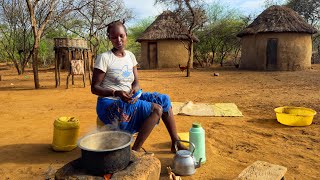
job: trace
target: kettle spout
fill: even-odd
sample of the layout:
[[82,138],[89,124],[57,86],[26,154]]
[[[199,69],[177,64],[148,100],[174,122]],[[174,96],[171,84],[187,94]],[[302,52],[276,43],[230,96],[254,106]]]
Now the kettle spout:
[[195,168],[199,168],[201,166],[201,162],[202,158],[200,158],[198,163],[197,161],[195,167]]

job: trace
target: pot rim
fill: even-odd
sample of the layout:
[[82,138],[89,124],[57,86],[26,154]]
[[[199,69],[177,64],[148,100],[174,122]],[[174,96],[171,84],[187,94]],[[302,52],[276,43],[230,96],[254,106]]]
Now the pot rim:
[[[117,150],[125,148],[128,146],[132,145],[131,144],[134,140],[133,136],[132,135],[132,134],[126,132],[120,131],[102,131],[104,132],[99,132],[87,135],[79,139],[77,144],[80,149],[83,150],[94,152],[108,152]],[[122,133],[128,135],[130,137],[130,141],[127,143],[121,146],[111,149],[98,150],[92,149],[87,148],[81,145],[81,142],[86,139],[97,134],[106,134],[115,133],[113,132]]]

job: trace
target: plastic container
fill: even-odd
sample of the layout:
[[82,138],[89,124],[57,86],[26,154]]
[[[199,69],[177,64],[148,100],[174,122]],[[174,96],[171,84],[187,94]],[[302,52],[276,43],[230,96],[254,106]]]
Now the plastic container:
[[77,147],[77,140],[79,135],[79,131],[80,123],[78,119],[74,117],[60,117],[54,121],[54,129],[52,146],[53,150],[58,151],[70,151]]
[[137,100],[138,99],[139,99],[142,94],[142,89],[138,90],[132,97],[132,99],[131,103],[135,103]]
[[[183,133],[178,133],[178,135],[180,139],[180,140],[189,141],[189,132],[181,132]],[[189,148],[189,143],[182,142],[182,144],[188,148]]]
[[282,124],[290,126],[307,126],[311,124],[315,115],[316,115],[316,111],[315,111],[312,109],[302,107],[284,106],[283,107],[279,107],[274,109],[275,113],[276,113],[277,121],[281,123]]
[[[201,162],[202,164],[206,162],[205,142],[205,132],[200,123],[194,122],[192,125],[192,127],[189,132],[189,139],[195,146],[194,157],[197,163],[198,161],[199,163],[200,158],[202,158]],[[193,147],[191,146],[189,146],[189,150],[192,152],[193,151]]]

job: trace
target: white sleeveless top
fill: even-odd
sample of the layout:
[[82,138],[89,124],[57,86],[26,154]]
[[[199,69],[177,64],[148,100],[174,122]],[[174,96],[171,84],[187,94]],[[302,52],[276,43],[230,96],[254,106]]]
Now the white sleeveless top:
[[125,91],[129,93],[131,89],[131,86],[134,80],[133,67],[137,65],[137,62],[135,57],[133,53],[129,51],[125,50],[125,56],[123,57],[118,57],[113,54],[111,50],[110,50],[106,52],[98,55],[95,62],[94,68],[100,69],[102,71],[106,73],[104,80],[102,82],[101,87],[106,88],[114,90],[121,90]]

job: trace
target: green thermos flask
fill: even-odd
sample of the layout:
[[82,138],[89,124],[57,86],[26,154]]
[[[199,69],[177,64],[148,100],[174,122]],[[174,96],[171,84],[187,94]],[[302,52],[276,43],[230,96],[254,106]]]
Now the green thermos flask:
[[[202,164],[205,163],[206,159],[205,146],[205,132],[200,123],[196,122],[195,121],[192,125],[192,127],[189,132],[189,141],[193,143],[195,146],[194,157],[197,163],[199,161],[201,157],[201,162]],[[194,147],[190,146],[189,147],[190,152],[192,152]]]

